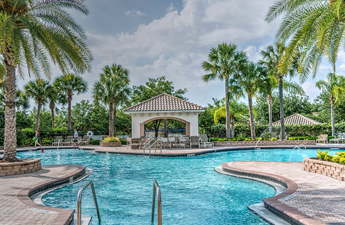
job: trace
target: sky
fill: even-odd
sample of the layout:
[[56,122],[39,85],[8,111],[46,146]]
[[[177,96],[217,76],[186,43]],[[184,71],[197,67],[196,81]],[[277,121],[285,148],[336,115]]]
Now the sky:
[[[90,12],[88,16],[72,11],[73,18],[84,28],[87,38],[87,43],[93,55],[92,72],[80,75],[88,82],[89,88],[87,93],[78,96],[74,96],[73,103],[87,99],[92,100],[92,89],[94,82],[98,80],[104,66],[114,64],[120,64],[130,71],[129,75],[132,85],[140,85],[145,83],[149,78],[163,76],[172,81],[176,89],[187,87],[188,91],[185,96],[192,102],[204,106],[213,102],[212,97],[219,99],[224,98],[224,83],[220,81],[212,81],[205,84],[201,79],[206,72],[201,68],[202,62],[206,60],[210,49],[223,42],[236,44],[240,50],[245,50],[250,60],[255,62],[261,59],[260,52],[269,44],[273,43],[280,24],[280,18],[271,23],[264,22],[265,16],[270,6],[274,4],[275,0],[154,0],[86,0],[85,3]],[[321,79],[325,79],[331,67],[324,61],[315,79],[310,78],[305,83],[301,84],[311,101],[320,93],[314,84]],[[345,52],[339,54],[338,72],[345,74]],[[62,74],[57,67],[53,67],[52,79]],[[28,82],[30,78],[18,81],[19,87]]]

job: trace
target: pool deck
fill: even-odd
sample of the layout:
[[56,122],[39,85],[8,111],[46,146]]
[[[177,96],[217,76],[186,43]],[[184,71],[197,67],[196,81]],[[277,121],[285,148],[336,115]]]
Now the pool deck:
[[260,178],[266,180],[273,180],[287,184],[287,188],[284,192],[271,198],[264,199],[263,201],[266,206],[279,214],[289,222],[296,224],[300,223],[309,225],[328,224],[345,224],[345,213],[344,209],[345,195],[345,182],[319,174],[303,171],[301,168],[303,163],[275,162],[260,162],[249,161],[245,162],[230,162],[222,164],[223,170],[233,175],[245,176],[249,178]]
[[42,189],[47,189],[54,183],[69,180],[70,177],[76,176],[84,172],[86,166],[74,165],[60,165],[56,166],[43,166],[42,170],[30,174],[0,177],[0,203],[1,201],[0,210],[1,211],[0,218],[0,225],[31,225],[35,224],[50,225],[58,225],[67,224],[72,218],[75,211],[71,209],[65,209],[53,208],[37,204],[32,201],[29,196],[39,188]]

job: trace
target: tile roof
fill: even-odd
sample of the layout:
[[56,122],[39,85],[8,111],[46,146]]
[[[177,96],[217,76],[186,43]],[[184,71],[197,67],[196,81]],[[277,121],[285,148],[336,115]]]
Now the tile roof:
[[124,109],[124,112],[138,112],[151,111],[149,112],[156,111],[185,111],[194,110],[192,111],[198,110],[203,111],[206,109],[203,107],[170,95],[165,93],[160,95],[159,95],[145,101],[133,106]]
[[[304,116],[297,113],[294,114],[285,118],[284,119],[284,124],[295,125],[308,125],[321,124],[321,123],[317,121]],[[280,126],[280,120],[275,122],[271,125],[276,126]]]

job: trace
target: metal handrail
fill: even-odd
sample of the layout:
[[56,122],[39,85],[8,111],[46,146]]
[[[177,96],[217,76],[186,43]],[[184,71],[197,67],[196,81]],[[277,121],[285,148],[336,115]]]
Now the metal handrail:
[[157,144],[159,141],[161,145],[159,146],[161,147],[160,150],[162,154],[162,142],[160,138],[158,138],[149,148],[149,157],[151,154],[151,147],[155,145],[156,143],[155,154],[156,152],[157,148]]
[[146,141],[144,146],[143,149],[143,155],[145,155],[145,149],[151,142],[152,141],[156,138],[155,137],[151,137],[150,139]]
[[154,221],[155,204],[156,198],[156,194],[157,196],[157,223],[158,225],[162,225],[162,212],[161,195],[161,191],[157,181],[155,180],[154,179],[153,186],[153,195],[152,208],[151,225],[153,225]]
[[81,206],[82,194],[85,188],[90,185],[92,192],[93,198],[95,205],[96,210],[99,222],[100,225],[101,223],[101,219],[97,202],[97,200],[93,183],[94,182],[90,181],[85,185],[78,191],[77,200],[77,225],[81,225]]

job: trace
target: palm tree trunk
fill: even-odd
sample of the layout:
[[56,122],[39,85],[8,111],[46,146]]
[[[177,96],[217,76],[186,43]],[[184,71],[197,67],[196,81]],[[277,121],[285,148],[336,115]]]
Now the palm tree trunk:
[[5,97],[6,101],[5,112],[5,123],[4,146],[4,153],[3,160],[11,162],[17,161],[16,154],[17,141],[16,128],[16,116],[15,99],[16,95],[15,74],[15,67],[5,59],[6,75],[5,79],[6,79]]
[[113,118],[113,111],[114,113],[113,106],[113,102],[110,102],[109,107],[109,136],[111,137],[115,136],[113,134],[113,123],[114,125]]
[[41,108],[41,100],[38,100],[37,116],[36,121],[36,130],[39,130],[39,120]]
[[251,139],[254,140],[256,139],[255,131],[254,120],[253,115],[252,102],[252,98],[249,94],[248,96],[248,103],[249,107],[250,121],[251,135]]
[[229,102],[229,98],[228,94],[229,90],[229,79],[227,79],[229,78],[225,79],[225,93],[226,109],[226,135],[227,141],[230,137],[230,119]]
[[269,132],[272,136],[272,97],[270,94],[268,97],[269,113]]
[[280,108],[280,116],[281,132],[281,140],[285,140],[285,133],[284,116],[284,110],[283,93],[283,76],[279,76],[279,92]]
[[116,125],[115,127],[116,122],[116,118],[117,110],[116,105],[114,106],[114,110],[113,125],[113,133],[115,137],[116,135]]
[[52,119],[52,129],[56,128],[55,127],[55,112],[54,114],[55,107],[55,103],[54,102],[50,102],[51,115]]
[[331,120],[332,130],[332,134],[333,138],[335,136],[335,132],[334,119],[335,119],[334,116],[334,99],[332,95],[331,97]]
[[68,94],[68,132],[71,132],[71,106],[72,98],[72,94]]
[[234,117],[233,116],[229,117],[232,119],[230,119],[231,121],[231,138],[234,138]]

